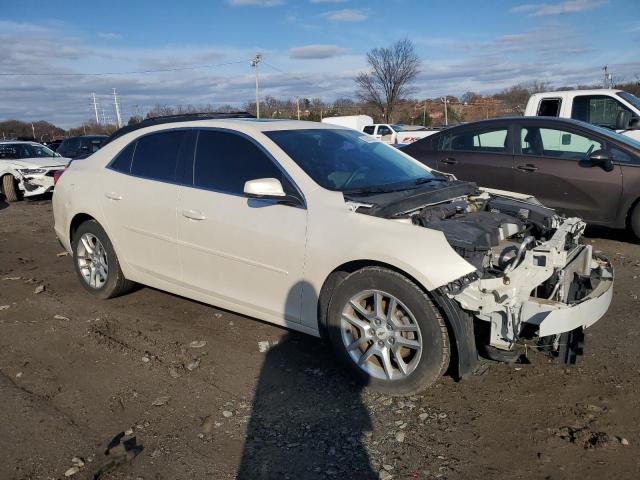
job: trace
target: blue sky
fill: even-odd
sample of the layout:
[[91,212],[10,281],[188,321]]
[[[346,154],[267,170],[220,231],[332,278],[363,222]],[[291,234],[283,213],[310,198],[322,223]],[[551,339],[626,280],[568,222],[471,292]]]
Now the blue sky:
[[365,53],[373,47],[385,46],[405,36],[414,42],[422,61],[422,71],[415,85],[417,99],[447,94],[457,95],[469,90],[488,94],[519,82],[537,80],[562,86],[598,82],[603,64],[609,64],[616,79],[632,80],[640,74],[640,0],[411,1],[407,0],[218,0],[169,1],[47,2],[0,0],[0,73],[107,73],[203,66],[189,70],[94,76],[0,76],[0,118],[45,119],[67,127],[91,118],[90,95],[94,91],[107,108],[110,89],[118,88],[126,116],[145,111],[155,104],[241,104],[253,97],[253,76],[248,61],[257,51],[264,55],[261,71],[263,93],[279,97],[320,97],[327,100],[354,95],[353,76],[366,69]]

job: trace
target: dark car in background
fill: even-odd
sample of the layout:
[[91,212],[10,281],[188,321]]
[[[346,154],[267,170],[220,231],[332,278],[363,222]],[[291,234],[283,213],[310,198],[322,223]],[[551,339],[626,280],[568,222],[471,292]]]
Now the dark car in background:
[[87,135],[83,136],[71,137],[64,140],[56,150],[61,156],[73,159],[77,159],[79,157],[85,157],[94,153],[104,145],[108,137],[105,135]]
[[453,127],[403,147],[402,151],[432,168],[455,175],[458,179],[476,182],[480,186],[534,195],[541,203],[569,216],[578,216],[590,223],[616,228],[630,228],[640,239],[640,143],[608,129],[573,120],[544,117],[516,117],[486,120]]

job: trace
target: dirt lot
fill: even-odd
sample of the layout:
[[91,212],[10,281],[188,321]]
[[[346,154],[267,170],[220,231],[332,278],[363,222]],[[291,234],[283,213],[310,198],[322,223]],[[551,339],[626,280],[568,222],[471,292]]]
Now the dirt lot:
[[[119,464],[100,477],[108,479],[261,479],[380,478],[605,479],[640,478],[640,300],[640,246],[618,231],[599,230],[588,231],[591,242],[614,260],[617,272],[614,302],[608,314],[588,332],[586,357],[579,367],[566,369],[539,353],[530,353],[531,365],[492,365],[484,374],[458,384],[446,376],[433,388],[411,398],[393,399],[359,390],[341,371],[324,344],[312,338],[148,288],[111,301],[96,301],[82,289],[53,233],[51,204],[47,200],[8,205],[0,199],[0,479],[63,478],[76,456],[86,465],[70,478],[88,478],[109,460]],[[104,453],[108,442],[119,432],[131,430],[142,450],[136,457]],[[259,352],[258,341],[273,344],[267,352]]]

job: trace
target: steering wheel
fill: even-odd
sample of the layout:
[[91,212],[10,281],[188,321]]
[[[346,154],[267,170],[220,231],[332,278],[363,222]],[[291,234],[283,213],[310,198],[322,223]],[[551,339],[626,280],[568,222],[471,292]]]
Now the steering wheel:
[[349,185],[355,178],[358,174],[363,172],[367,170],[369,168],[366,166],[362,166],[358,168],[347,178],[347,180],[342,184],[341,188],[343,188]]

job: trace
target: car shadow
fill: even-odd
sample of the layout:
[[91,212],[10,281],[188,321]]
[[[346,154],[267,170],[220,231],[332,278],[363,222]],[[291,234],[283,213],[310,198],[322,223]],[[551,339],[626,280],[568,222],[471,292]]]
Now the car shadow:
[[[254,394],[243,454],[236,477],[240,480],[262,480],[277,478],[305,479],[338,478],[377,479],[378,475],[374,473],[363,439],[372,426],[369,414],[362,400],[362,386],[348,376],[326,343],[307,335],[291,332],[278,344],[271,347],[266,354]],[[291,289],[298,305],[301,301],[299,284]],[[294,305],[293,299],[287,299],[286,305]],[[314,288],[305,282],[303,288]]]
[[585,231],[585,237],[591,239],[601,239],[614,240],[629,243],[639,243],[639,239],[635,237],[631,231],[627,229],[616,229],[602,226],[588,225]]
[[5,200],[3,196],[1,194],[0,196],[0,210],[2,210],[8,207],[9,205]]

